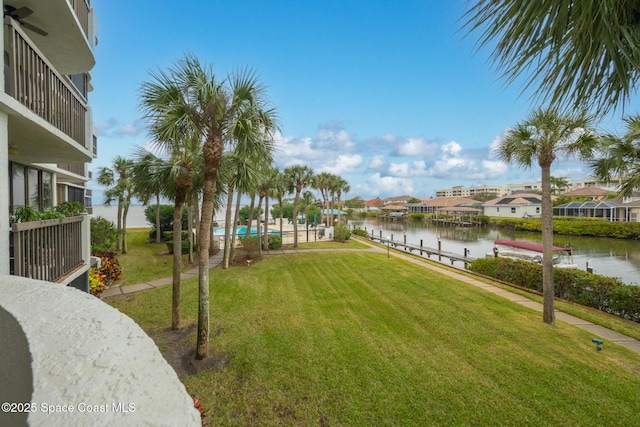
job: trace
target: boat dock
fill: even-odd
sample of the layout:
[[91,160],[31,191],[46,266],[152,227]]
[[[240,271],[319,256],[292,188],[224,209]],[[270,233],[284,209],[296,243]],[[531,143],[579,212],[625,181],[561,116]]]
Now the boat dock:
[[443,257],[448,259],[453,266],[456,261],[463,262],[465,266],[468,263],[477,259],[468,255],[469,251],[465,250],[465,254],[459,254],[441,250],[441,248],[434,248],[426,247],[421,244],[417,245],[406,242],[406,235],[403,241],[399,241],[393,240],[393,235],[389,238],[377,237],[373,234],[368,237],[373,241],[377,241],[383,244],[394,247],[396,249],[403,249],[411,253],[415,251],[421,256],[426,255],[430,260],[431,256],[438,257],[438,261],[441,262]]

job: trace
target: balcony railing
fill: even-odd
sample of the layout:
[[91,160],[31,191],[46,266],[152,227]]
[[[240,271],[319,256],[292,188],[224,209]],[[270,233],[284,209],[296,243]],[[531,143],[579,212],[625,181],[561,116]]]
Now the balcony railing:
[[93,149],[88,145],[86,131],[87,103],[85,98],[80,94],[68,78],[60,75],[54,69],[35,47],[31,45],[21,29],[9,18],[4,18],[8,26],[8,47],[5,43],[5,48],[9,53],[8,73],[5,74],[6,91],[33,112],[60,130],[87,149]]
[[90,4],[90,0],[68,0],[72,7],[81,25],[86,36],[88,37],[89,20]]
[[84,263],[83,254],[83,238],[88,237],[83,235],[84,228],[83,221],[88,220],[86,215],[67,218],[19,223],[12,225],[13,250],[13,275],[54,282],[58,281]]

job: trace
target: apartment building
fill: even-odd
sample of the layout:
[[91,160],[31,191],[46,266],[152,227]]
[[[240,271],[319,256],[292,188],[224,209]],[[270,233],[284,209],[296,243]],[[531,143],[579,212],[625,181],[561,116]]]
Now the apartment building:
[[455,186],[449,189],[444,189],[436,190],[435,194],[435,198],[456,197],[471,198],[479,194],[495,194],[497,197],[505,195],[507,190],[506,187],[498,186],[489,186],[481,185],[483,186],[473,187]]
[[4,71],[0,88],[0,243],[0,274],[11,274],[59,283],[87,290],[90,255],[89,215],[82,215],[61,219],[17,223],[13,215],[20,206],[29,206],[42,211],[66,201],[80,202],[91,213],[91,193],[84,184],[91,178],[87,166],[97,154],[97,141],[93,133],[91,108],[88,101],[88,93],[91,89],[90,71],[95,63],[94,49],[97,43],[94,15],[90,0],[3,0],[4,30],[1,34],[4,51]]

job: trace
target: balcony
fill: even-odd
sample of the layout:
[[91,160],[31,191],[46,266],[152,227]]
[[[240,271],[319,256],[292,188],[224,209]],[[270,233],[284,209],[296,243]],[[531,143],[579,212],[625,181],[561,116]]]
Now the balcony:
[[13,255],[11,273],[18,276],[53,282],[63,282],[68,276],[88,261],[89,221],[87,214],[63,219],[44,220],[12,224]]
[[20,151],[29,153],[31,161],[76,161],[83,162],[91,160],[93,148],[93,136],[88,131],[91,127],[87,101],[67,76],[60,75],[56,70],[33,44],[25,33],[12,19],[7,17],[5,21],[5,49],[8,53],[8,61],[5,65],[5,92],[18,102],[77,143],[75,147],[63,141],[23,115],[10,112],[10,144],[18,147]]

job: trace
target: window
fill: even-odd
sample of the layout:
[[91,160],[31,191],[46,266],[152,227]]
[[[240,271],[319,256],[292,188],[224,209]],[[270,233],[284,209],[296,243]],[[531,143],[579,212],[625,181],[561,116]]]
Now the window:
[[11,162],[10,191],[10,209],[13,213],[16,208],[28,205],[38,209],[44,209],[51,208],[53,204],[52,189],[53,177],[51,172],[44,171],[13,162]]
[[516,208],[514,207],[511,208],[511,213],[515,214],[516,212]]
[[536,207],[536,213],[539,214],[540,212],[540,207]]
[[10,184],[11,192],[11,204],[10,208],[12,212],[18,207],[25,206],[26,204],[26,189],[25,168],[23,165],[12,163],[11,168],[11,186]]

